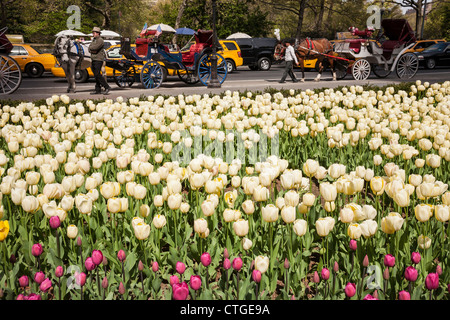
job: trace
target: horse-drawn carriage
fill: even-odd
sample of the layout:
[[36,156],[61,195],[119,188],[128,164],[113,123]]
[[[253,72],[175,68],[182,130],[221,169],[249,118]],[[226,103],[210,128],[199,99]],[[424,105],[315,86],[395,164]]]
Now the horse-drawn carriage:
[[416,73],[418,69],[419,63],[417,56],[412,53],[405,53],[416,41],[414,33],[406,19],[385,19],[380,23],[383,29],[383,33],[379,34],[377,39],[369,39],[371,36],[365,36],[360,32],[355,33],[360,36],[358,39],[347,39],[334,43],[334,51],[342,58],[347,60],[348,73],[351,73],[355,80],[367,80],[372,70],[377,77],[382,78],[386,77],[395,70],[398,77],[402,79],[412,78]]
[[8,56],[13,47],[12,44],[6,36],[7,27],[5,27],[0,30],[0,94],[8,94],[12,93],[17,90],[21,83],[22,79],[22,75],[19,64],[12,58]]
[[[165,79],[168,73],[177,74],[180,79],[188,84],[194,84],[200,82],[206,86],[211,76],[213,51],[213,31],[199,30],[195,35],[195,43],[190,47],[189,51],[181,52],[170,52],[167,46],[166,46],[159,41],[159,37],[149,38],[137,38],[135,51],[131,50],[129,38],[122,38],[120,53],[127,59],[111,60],[107,60],[106,65],[114,70],[114,78],[116,83],[121,87],[130,86],[139,78],[145,88],[158,88]],[[227,68],[226,61],[221,55],[216,53],[217,61],[217,72],[218,80],[221,84],[225,79],[227,75]],[[140,76],[138,76],[138,70],[140,70]]]

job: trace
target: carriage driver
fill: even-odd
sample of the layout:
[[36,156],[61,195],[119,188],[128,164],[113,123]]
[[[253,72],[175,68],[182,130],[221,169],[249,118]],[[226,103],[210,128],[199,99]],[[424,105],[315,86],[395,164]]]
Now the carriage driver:
[[[96,81],[95,90],[90,94],[109,94],[110,87],[105,79],[102,75],[101,71],[106,55],[104,49],[104,41],[100,35],[101,31],[99,27],[94,27],[92,31],[93,35],[93,39],[89,46],[89,51],[91,54],[91,61],[92,59],[91,69],[94,75]],[[101,91],[102,86],[105,89],[102,93]]]

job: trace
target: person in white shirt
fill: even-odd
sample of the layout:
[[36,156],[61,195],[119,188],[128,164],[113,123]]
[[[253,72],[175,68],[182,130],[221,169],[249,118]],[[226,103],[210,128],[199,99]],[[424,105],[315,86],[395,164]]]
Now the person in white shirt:
[[289,75],[294,83],[298,82],[293,71],[293,63],[295,62],[296,65],[298,65],[298,61],[293,47],[292,47],[288,41],[284,44],[286,45],[285,54],[285,60],[286,64],[284,72],[281,79],[278,83],[284,83],[287,76],[288,75]]

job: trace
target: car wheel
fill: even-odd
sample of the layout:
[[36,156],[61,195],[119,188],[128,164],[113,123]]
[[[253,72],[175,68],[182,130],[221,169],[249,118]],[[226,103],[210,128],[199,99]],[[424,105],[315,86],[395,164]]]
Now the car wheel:
[[29,77],[30,76],[32,78],[37,78],[41,77],[44,72],[45,71],[43,66],[41,64],[37,63],[31,63],[27,65],[26,70],[25,70]]
[[265,57],[258,59],[258,66],[259,70],[264,71],[268,71],[270,69],[271,65],[270,59],[266,57]]
[[436,67],[436,63],[435,59],[431,58],[429,59],[427,59],[425,64],[427,69],[434,69]]
[[227,67],[227,73],[231,73],[235,70],[235,66],[234,62],[230,59],[226,59]]
[[89,74],[88,74],[87,70],[77,70],[79,69],[75,70],[75,82],[78,83],[87,82],[89,78]]

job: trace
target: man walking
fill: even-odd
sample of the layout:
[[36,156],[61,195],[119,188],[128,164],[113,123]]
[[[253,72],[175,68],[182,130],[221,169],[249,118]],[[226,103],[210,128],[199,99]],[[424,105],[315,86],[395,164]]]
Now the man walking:
[[284,72],[281,79],[278,83],[284,83],[288,73],[294,83],[298,82],[293,71],[293,63],[295,62],[296,65],[298,65],[298,61],[293,47],[291,46],[289,42],[286,41],[285,46],[286,44],[285,55],[285,60],[286,64]]
[[[91,65],[91,69],[94,75],[96,81],[95,90],[94,92],[91,92],[91,94],[109,94],[110,87],[105,79],[102,74],[102,68],[104,61],[106,57],[104,49],[104,41],[100,35],[101,31],[99,27],[94,27],[92,31],[93,35],[93,39],[89,46],[89,51],[91,54],[91,58],[92,62]],[[102,93],[101,91],[102,86],[105,89]]]

